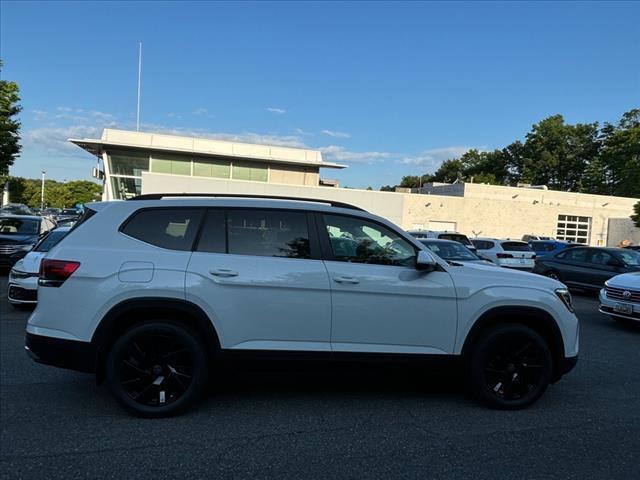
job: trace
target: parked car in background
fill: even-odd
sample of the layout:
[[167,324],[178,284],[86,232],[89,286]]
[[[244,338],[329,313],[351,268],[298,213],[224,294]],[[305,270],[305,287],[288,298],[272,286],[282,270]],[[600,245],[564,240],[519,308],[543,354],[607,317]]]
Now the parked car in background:
[[0,267],[12,267],[15,263],[26,255],[30,251],[43,235],[55,228],[54,222],[46,217],[17,215],[0,216]]
[[600,304],[599,311],[610,316],[617,321],[625,322],[630,321],[640,322],[640,272],[634,272],[617,275],[606,281],[604,288],[600,290],[599,296]]
[[0,215],[31,215],[33,214],[31,210],[28,206],[24,204],[14,203],[9,203],[0,208]]
[[578,323],[567,288],[558,281],[503,269],[454,266],[432,254],[421,243],[388,221],[353,206],[333,202],[223,196],[181,198],[156,194],[125,201],[92,203],[71,234],[53,248],[42,261],[38,283],[38,305],[26,324],[25,351],[38,362],[97,374],[98,381],[105,380],[115,399],[129,412],[150,418],[176,414],[201,397],[207,383],[217,381],[220,365],[239,357],[262,364],[270,356],[298,363],[304,355],[333,362],[376,359],[386,365],[395,353],[405,360],[447,362],[463,367],[470,391],[489,407],[512,410],[528,407],[576,364],[578,352]]
[[475,252],[476,248],[466,235],[457,232],[443,231],[419,230],[412,230],[407,232],[415,238],[419,240],[429,238],[441,239],[454,241],[460,243],[466,247],[473,252]]
[[25,305],[35,305],[37,302],[37,288],[38,276],[41,260],[51,248],[61,241],[69,232],[70,228],[56,228],[47,234],[21,259],[16,262],[10,272],[8,286],[8,300],[10,304],[17,307]]
[[45,208],[42,213],[42,215],[50,216],[55,217],[60,214],[61,210],[62,209],[51,207],[47,208]]
[[523,235],[521,240],[526,242],[538,240],[556,240],[552,237],[548,236],[543,236],[531,234],[527,234]]
[[640,245],[629,245],[622,248],[634,250],[636,251],[640,251]]
[[581,244],[560,241],[554,240],[529,240],[528,243],[529,247],[535,252],[537,257],[553,254],[558,252],[566,248],[569,248],[574,246],[578,246]]
[[440,239],[432,239],[427,238],[418,240],[430,250],[444,260],[451,262],[466,264],[473,264],[495,266],[491,261],[482,258],[465,246],[456,241]]
[[71,227],[75,225],[79,219],[71,217],[67,217],[69,218],[63,218],[56,221],[57,228],[58,227]]
[[536,253],[531,249],[527,243],[516,240],[503,240],[492,238],[475,238],[471,240],[476,247],[479,255],[502,267],[511,268],[529,271],[533,269]]
[[561,281],[567,286],[594,291],[600,290],[608,279],[620,274],[640,271],[640,252],[619,248],[591,247],[573,247],[559,252],[555,254],[537,258],[535,262],[534,272]]

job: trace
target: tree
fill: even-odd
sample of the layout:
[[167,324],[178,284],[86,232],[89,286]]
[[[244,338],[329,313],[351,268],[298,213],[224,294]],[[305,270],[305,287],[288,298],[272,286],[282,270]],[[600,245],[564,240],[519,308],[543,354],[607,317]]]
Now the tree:
[[[20,138],[19,133],[20,127],[20,123],[15,117],[21,110],[21,106],[17,103],[20,101],[19,90],[17,83],[4,80],[0,80],[0,183],[4,183],[3,177],[8,176],[9,168],[13,163],[20,151]],[[2,68],[2,62],[0,59],[0,72]]]
[[[72,207],[79,203],[86,203],[97,200],[102,190],[101,186],[91,181],[81,180],[71,181],[66,183],[58,182],[54,180],[45,180],[44,201],[46,206],[59,208]],[[31,207],[39,207],[41,200],[41,180],[37,179],[26,179],[19,177],[9,177],[9,195],[12,202],[17,203],[23,203]]]
[[634,223],[636,227],[640,228],[640,201],[634,205],[634,213],[635,214],[631,215],[631,218]]

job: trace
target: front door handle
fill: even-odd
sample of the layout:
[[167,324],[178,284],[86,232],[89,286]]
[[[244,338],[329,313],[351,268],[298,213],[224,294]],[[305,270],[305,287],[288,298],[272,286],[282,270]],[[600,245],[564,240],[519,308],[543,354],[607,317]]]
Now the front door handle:
[[211,271],[210,269],[210,274],[217,277],[234,277],[239,275],[239,273],[238,272],[227,269],[212,269]]
[[359,282],[358,278],[343,276],[338,276],[333,278],[335,282],[339,283],[352,284],[358,284]]

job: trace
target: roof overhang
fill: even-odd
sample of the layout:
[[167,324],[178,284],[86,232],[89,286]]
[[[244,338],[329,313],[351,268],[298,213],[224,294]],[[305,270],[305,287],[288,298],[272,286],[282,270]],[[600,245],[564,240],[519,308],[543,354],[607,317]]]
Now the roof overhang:
[[105,129],[101,139],[68,139],[72,143],[94,155],[99,156],[105,151],[114,150],[132,150],[184,154],[218,158],[224,157],[249,159],[274,164],[280,163],[294,165],[337,169],[346,168],[346,165],[323,161],[321,151],[296,148],[254,144],[183,136]]

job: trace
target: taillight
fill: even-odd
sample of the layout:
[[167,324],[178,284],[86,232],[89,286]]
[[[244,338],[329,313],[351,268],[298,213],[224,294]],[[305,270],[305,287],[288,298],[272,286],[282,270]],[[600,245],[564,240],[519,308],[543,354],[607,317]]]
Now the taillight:
[[512,254],[504,253],[498,253],[496,254],[497,258],[514,258]]
[[58,287],[63,284],[65,280],[69,278],[80,266],[80,262],[71,261],[48,259],[43,259],[40,265],[39,278],[38,282],[39,286],[43,286]]

